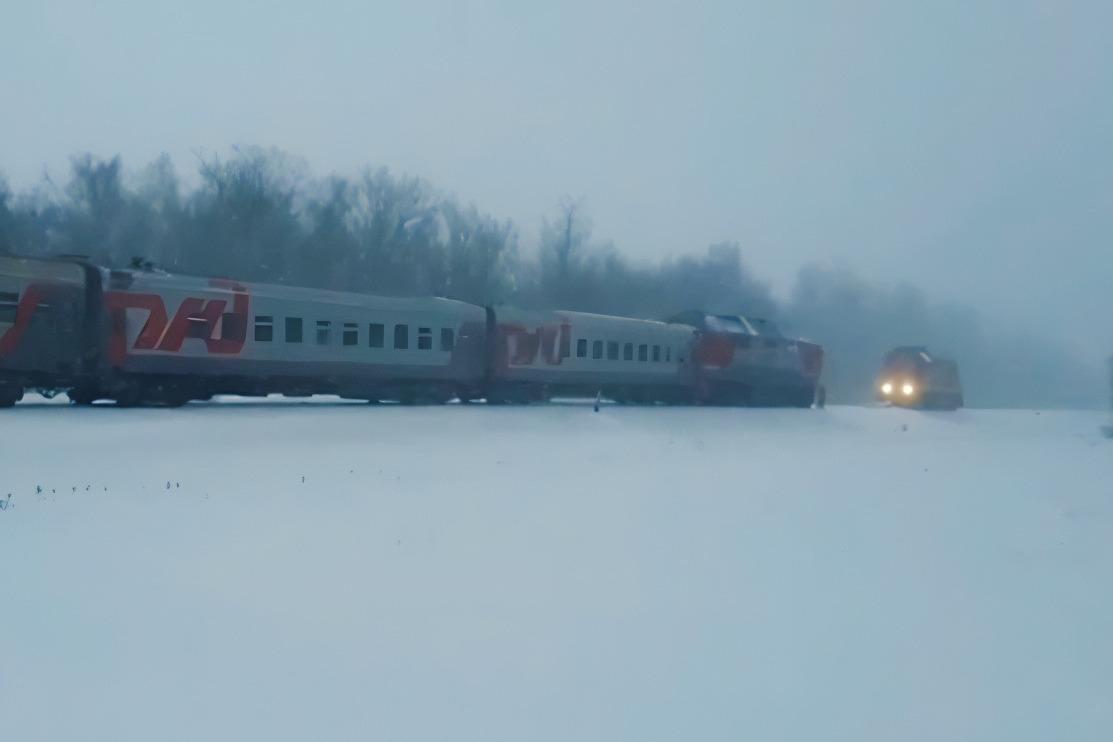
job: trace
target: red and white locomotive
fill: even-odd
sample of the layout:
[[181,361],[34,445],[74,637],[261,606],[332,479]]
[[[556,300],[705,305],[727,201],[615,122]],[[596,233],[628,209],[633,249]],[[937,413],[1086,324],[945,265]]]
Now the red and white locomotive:
[[175,405],[217,394],[333,394],[372,401],[431,402],[486,400],[490,403],[540,402],[557,395],[602,396],[628,403],[764,404],[810,406],[823,362],[820,346],[757,331],[750,320],[692,313],[664,322],[555,310],[526,310],[500,305],[485,307],[443,298],[398,298],[175,275],[152,269],[109,270],[76,258],[38,259],[0,256],[0,407],[19,401],[25,388],[67,392],[76,404],[109,398],[122,405]]

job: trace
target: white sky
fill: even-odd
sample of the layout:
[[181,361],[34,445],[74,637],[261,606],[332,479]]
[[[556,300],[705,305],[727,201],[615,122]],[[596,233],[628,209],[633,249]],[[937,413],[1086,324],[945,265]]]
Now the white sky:
[[64,177],[69,155],[87,150],[138,167],[165,150],[188,175],[195,151],[226,152],[235,144],[275,146],[305,158],[317,174],[354,172],[367,163],[421,176],[492,213],[516,220],[527,242],[565,193],[585,199],[597,233],[631,255],[653,258],[698,251],[720,239],[740,241],[754,270],[784,292],[800,264],[810,261],[844,262],[872,279],[915,282],[940,299],[956,299],[1024,328],[1067,332],[1083,342],[1096,331],[1108,349],[1113,339],[1113,2],[744,2],[708,3],[252,2],[244,0],[57,2],[0,0],[0,169],[16,188],[35,182],[45,170]]

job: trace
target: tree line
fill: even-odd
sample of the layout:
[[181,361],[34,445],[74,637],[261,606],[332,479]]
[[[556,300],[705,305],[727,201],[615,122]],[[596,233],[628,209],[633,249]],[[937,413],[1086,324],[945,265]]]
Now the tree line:
[[827,351],[825,378],[831,402],[869,400],[880,356],[897,344],[924,344],[959,359],[969,403],[991,406],[1086,406],[1100,399],[1099,370],[1090,367],[1054,338],[1034,338],[1000,326],[987,326],[973,309],[932,303],[920,290],[906,284],[892,287],[866,282],[848,270],[804,266],[789,297],[780,301],[750,269],[737,242],[707,246],[701,253],[655,263],[632,260],[611,245],[594,240],[584,204],[567,198],[541,226],[537,250],[522,250],[517,226],[442,192],[420,179],[368,168],[355,177],[314,178],[297,159],[276,150],[240,148],[227,158],[199,158],[197,183],[186,187],[165,155],[135,173],[125,173],[120,158],[74,157],[64,185],[45,177],[38,186],[15,193],[0,179],[0,252],[30,255],[80,254],[115,268],[146,260],[169,271],[393,295],[441,295],[480,304],[509,303],[529,307],[550,307],[659,319],[690,308],[771,318],[793,333],[820,341]]

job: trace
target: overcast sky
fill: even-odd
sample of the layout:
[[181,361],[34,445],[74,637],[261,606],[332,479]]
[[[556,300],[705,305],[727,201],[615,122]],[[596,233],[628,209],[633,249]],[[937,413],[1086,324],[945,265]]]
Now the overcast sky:
[[184,172],[194,169],[193,151],[225,153],[236,143],[275,146],[305,158],[315,173],[353,173],[367,163],[423,177],[494,214],[515,219],[527,243],[564,194],[584,198],[597,234],[631,255],[656,258],[696,251],[715,241],[739,240],[756,272],[784,294],[800,264],[811,261],[845,263],[869,278],[917,283],[939,299],[959,300],[1024,328],[1066,329],[1081,342],[1093,332],[1113,346],[1113,3],[1020,0],[964,2],[545,2],[296,2],[233,0],[60,2],[0,0],[0,169],[16,189],[35,182],[45,170],[64,177],[71,153],[119,154],[134,168],[167,151]]

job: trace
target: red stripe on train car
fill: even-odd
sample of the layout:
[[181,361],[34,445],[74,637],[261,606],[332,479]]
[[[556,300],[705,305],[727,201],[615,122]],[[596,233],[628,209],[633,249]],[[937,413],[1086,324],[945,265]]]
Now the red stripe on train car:
[[45,294],[44,286],[38,284],[29,284],[24,290],[17,307],[16,316],[16,321],[0,338],[0,356],[6,355],[13,351],[25,333],[30,323],[32,317],[39,305],[40,300]]

